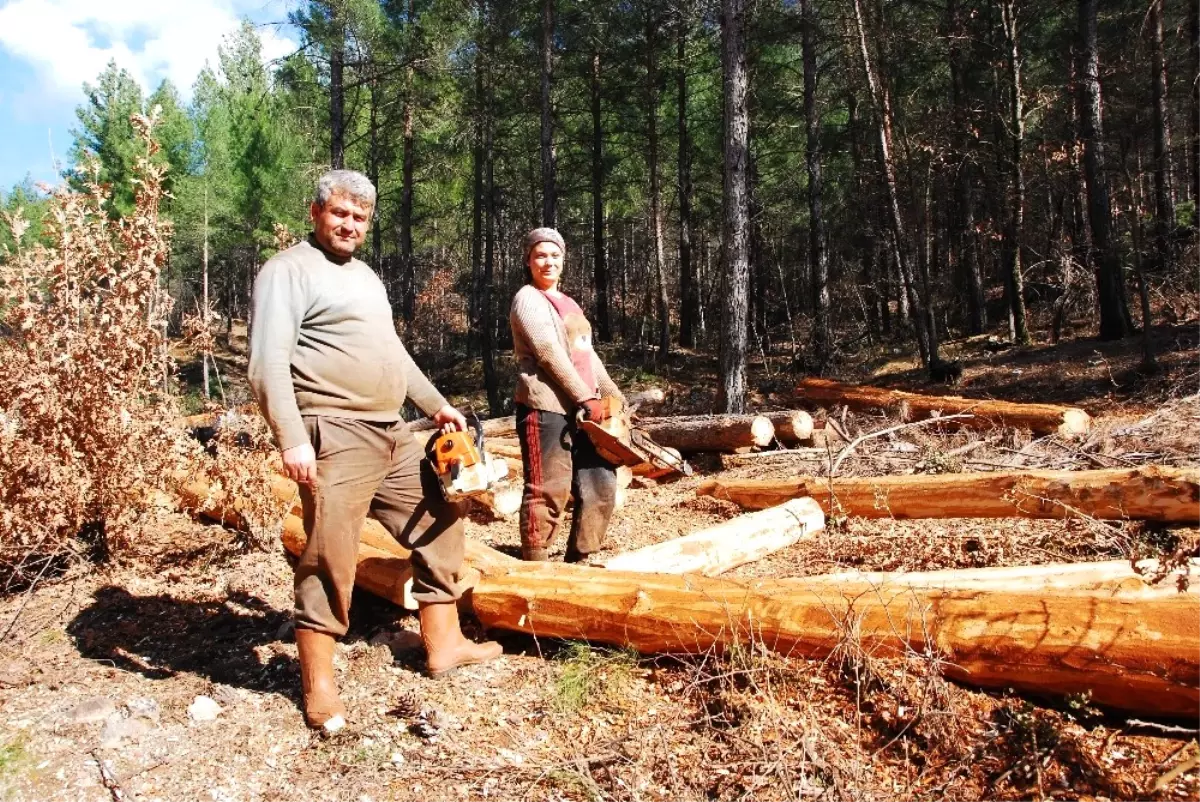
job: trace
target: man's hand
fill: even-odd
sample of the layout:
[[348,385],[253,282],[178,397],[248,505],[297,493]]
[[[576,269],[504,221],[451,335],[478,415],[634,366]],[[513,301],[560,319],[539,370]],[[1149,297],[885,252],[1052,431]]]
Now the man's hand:
[[432,417],[432,419],[442,432],[448,433],[454,431],[466,431],[467,427],[467,422],[464,416],[455,408],[448,404],[437,411]]
[[598,399],[589,399],[579,403],[579,408],[582,414],[583,419],[597,423],[601,423],[609,417],[606,406]]
[[316,479],[316,456],[313,447],[310,443],[304,443],[282,451],[281,455],[285,473],[289,478],[301,484],[313,484]]

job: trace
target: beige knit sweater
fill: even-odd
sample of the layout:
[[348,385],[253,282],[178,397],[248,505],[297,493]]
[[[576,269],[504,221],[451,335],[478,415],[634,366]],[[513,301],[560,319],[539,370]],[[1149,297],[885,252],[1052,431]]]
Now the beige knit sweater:
[[396,422],[407,396],[426,414],[432,415],[448,402],[416,365],[398,337],[384,287],[370,267],[356,259],[338,259],[319,248],[310,238],[272,257],[257,275],[253,293],[254,313],[250,341],[249,381],[255,396],[282,450],[309,442],[301,414],[312,414],[380,422]]
[[[562,414],[572,414],[580,402],[596,397],[596,393],[586,385],[572,363],[566,325],[546,296],[533,285],[526,285],[516,293],[509,313],[514,345],[514,356],[519,372],[514,397],[517,402],[532,408]],[[601,398],[613,396],[624,401],[624,397],[609,376],[599,357],[592,350],[591,359]],[[583,322],[590,340],[590,324]]]

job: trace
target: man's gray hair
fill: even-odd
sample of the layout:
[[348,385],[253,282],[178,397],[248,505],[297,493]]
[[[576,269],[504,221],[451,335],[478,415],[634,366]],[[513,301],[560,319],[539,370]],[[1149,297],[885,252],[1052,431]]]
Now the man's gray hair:
[[374,207],[376,200],[376,189],[369,179],[360,172],[349,170],[331,170],[322,175],[318,181],[315,201],[317,205],[323,207],[332,196],[339,194],[344,195],[366,206]]

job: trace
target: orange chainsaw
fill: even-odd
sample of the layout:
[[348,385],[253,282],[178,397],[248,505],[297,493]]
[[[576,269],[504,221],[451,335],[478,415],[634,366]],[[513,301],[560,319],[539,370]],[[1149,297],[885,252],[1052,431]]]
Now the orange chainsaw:
[[475,416],[468,426],[474,429],[474,435],[469,431],[442,432],[430,440],[427,446],[427,455],[439,482],[443,495],[447,501],[456,502],[485,493],[495,483],[507,476],[508,466],[506,460],[494,458],[484,451],[484,439],[482,426]]
[[600,455],[614,465],[634,466],[645,465],[649,467],[648,476],[655,478],[677,472],[687,476],[692,475],[692,468],[678,453],[659,445],[646,433],[633,426],[629,412],[618,398],[609,396],[600,401],[607,414],[607,418],[600,422],[584,419],[581,411],[577,417],[578,427],[586,433]]

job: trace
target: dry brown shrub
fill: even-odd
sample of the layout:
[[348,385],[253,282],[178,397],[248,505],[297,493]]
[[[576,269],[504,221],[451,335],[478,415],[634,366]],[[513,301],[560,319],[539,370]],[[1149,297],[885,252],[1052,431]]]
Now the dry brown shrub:
[[[90,546],[106,553],[127,544],[134,526],[146,511],[149,492],[169,486],[171,477],[195,462],[200,449],[172,424],[177,416],[176,401],[166,388],[171,368],[165,342],[165,321],[172,304],[159,279],[168,254],[169,226],[159,218],[164,168],[153,163],[152,119],[137,117],[134,122],[146,148],[138,163],[134,213],[120,220],[109,219],[104,207],[109,191],[97,183],[98,165],[90,165],[91,180],[83,193],[60,188],[53,192],[46,221],[48,246],[38,245],[9,254],[0,269],[0,434],[0,566],[10,587],[34,581],[42,572]],[[19,213],[7,222],[15,231],[25,225]]]

